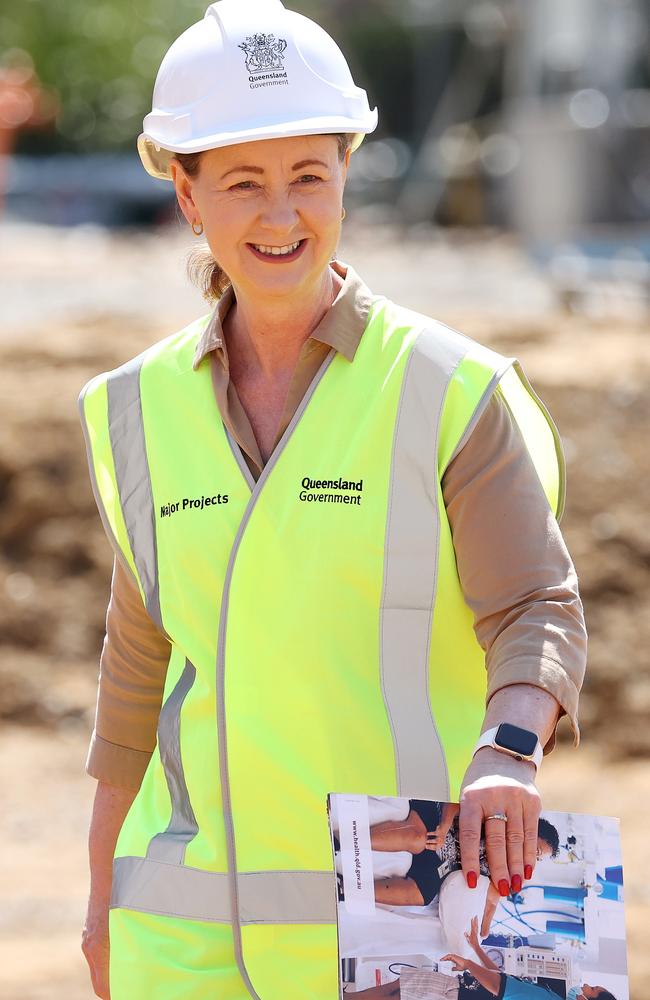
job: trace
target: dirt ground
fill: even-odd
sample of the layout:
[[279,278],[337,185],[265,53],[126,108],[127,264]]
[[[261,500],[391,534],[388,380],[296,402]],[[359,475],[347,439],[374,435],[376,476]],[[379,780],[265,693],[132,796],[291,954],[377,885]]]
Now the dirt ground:
[[[3,761],[0,872],[1,995],[9,1000],[79,1000],[92,996],[78,946],[87,882],[85,839],[94,782],[83,775],[83,762],[92,720],[111,560],[91,494],[76,409],[77,392],[91,375],[116,365],[208,309],[185,281],[182,264],[187,241],[175,231],[115,236],[95,229],[70,232],[15,226],[5,230],[4,321],[0,341],[0,755]],[[644,933],[650,926],[650,892],[644,872],[650,767],[650,674],[648,670],[650,567],[648,428],[650,412],[650,349],[647,303],[630,287],[589,287],[570,312],[553,282],[535,269],[510,239],[489,233],[469,237],[420,231],[407,234],[359,228],[340,250],[371,288],[449,323],[502,352],[517,355],[560,428],[568,463],[569,491],[563,530],[578,570],[590,634],[589,672],[581,704],[582,748],[575,754],[564,739],[542,768],[541,785],[548,808],[605,813],[622,817],[632,997],[645,998],[650,961]]]

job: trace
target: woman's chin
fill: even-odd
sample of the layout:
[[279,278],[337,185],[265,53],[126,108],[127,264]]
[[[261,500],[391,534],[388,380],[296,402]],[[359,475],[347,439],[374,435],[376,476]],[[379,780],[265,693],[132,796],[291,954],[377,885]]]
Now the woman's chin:
[[260,261],[257,254],[251,265],[250,261],[243,270],[245,274],[245,285],[260,294],[271,294],[275,293],[284,295],[302,291],[310,285],[318,285],[327,267],[327,261],[319,262],[315,267],[313,259],[309,259],[309,255],[303,252],[302,256],[286,263]]

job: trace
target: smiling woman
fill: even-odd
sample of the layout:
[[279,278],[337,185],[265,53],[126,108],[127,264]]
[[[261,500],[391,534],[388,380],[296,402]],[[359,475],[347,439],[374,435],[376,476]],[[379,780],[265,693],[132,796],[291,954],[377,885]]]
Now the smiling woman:
[[[208,301],[217,301],[231,282],[229,276],[214,256],[209,248],[196,248],[190,253],[188,261],[188,274],[192,282],[197,286]],[[193,179],[198,177],[203,152],[190,154],[176,153],[175,158],[188,178]],[[341,164],[345,163],[348,152],[352,145],[355,136],[351,133],[334,134],[338,148],[338,158]],[[309,165],[316,164],[326,168],[327,164],[320,160],[308,159],[300,163],[294,164],[291,170],[300,170]],[[298,183],[317,183],[321,178],[316,174],[308,174],[298,178]],[[240,190],[246,190],[247,186],[253,187],[253,181],[242,181],[234,186]],[[253,165],[238,168],[262,174],[261,168]],[[268,249],[268,245],[263,248]]]
[[[175,154],[169,166],[181,208],[190,224],[200,221],[210,248],[191,255],[189,273],[208,298],[218,299],[234,277],[238,285],[246,280],[241,268],[250,262],[249,255],[266,263],[287,264],[296,260],[308,249],[310,260],[303,273],[307,280],[325,272],[328,261],[332,259],[339,240],[343,192],[353,137],[350,133],[288,138],[241,144],[194,154]],[[231,252],[235,243],[249,251],[243,261]],[[294,268],[289,278],[291,285],[298,289],[300,279]],[[258,292],[261,279],[257,273],[252,283]],[[254,173],[254,179],[240,179],[247,173]],[[315,172],[303,173],[308,166]],[[304,151],[313,155],[299,156]]]
[[172,45],[161,66],[137,148],[148,173],[173,184],[183,216],[209,245],[199,269],[214,310],[85,386],[79,399],[95,495],[115,559],[88,772],[99,780],[90,831],[91,889],[82,943],[97,995],[109,999],[325,1000],[338,995],[335,889],[326,807],[327,794],[339,790],[460,802],[459,837],[462,869],[469,889],[476,889],[482,827],[494,893],[516,892],[535,869],[540,801],[533,779],[544,749],[552,749],[557,718],[566,712],[577,736],[577,696],[584,669],[585,633],[575,574],[556,522],[563,505],[564,465],[557,430],[516,363],[434,320],[375,294],[337,254],[349,157],[378,122],[337,45],[319,26],[275,0],[219,0]]

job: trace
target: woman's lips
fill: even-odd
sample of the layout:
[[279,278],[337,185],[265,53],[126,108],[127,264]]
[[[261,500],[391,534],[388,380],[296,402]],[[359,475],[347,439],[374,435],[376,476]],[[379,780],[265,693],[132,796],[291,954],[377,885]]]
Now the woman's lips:
[[302,253],[307,241],[305,238],[299,241],[299,246],[293,252],[286,254],[266,254],[259,251],[251,244],[247,244],[256,258],[268,263],[283,263],[290,262],[297,259]]

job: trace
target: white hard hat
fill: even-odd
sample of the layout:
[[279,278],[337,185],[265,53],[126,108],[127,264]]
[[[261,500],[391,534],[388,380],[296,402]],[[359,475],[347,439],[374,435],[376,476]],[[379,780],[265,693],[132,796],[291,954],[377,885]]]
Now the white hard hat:
[[147,171],[154,177],[170,180],[169,162],[174,152],[189,153],[258,139],[324,133],[354,133],[353,151],[377,124],[377,110],[370,110],[366,92],[355,85],[345,58],[336,43],[319,25],[299,13],[285,9],[281,0],[221,0],[209,6],[202,20],[192,25],[173,43],[163,59],[155,82],[152,111],[144,119],[142,134],[138,138],[138,152]]

